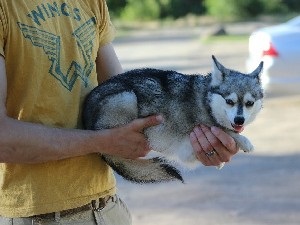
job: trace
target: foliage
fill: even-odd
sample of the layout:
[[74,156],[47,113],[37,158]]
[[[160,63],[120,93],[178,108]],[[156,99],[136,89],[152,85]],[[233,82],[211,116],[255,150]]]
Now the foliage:
[[205,9],[203,3],[204,0],[152,0],[107,0],[108,5],[112,15],[120,18],[124,20],[148,20],[170,18],[178,18],[184,16],[188,14],[203,14]]
[[298,0],[282,0],[281,3],[285,5],[287,8],[287,10],[294,12],[295,12],[299,13],[300,7],[300,1]]
[[135,19],[142,20],[146,20],[159,19],[160,11],[159,5],[157,0],[146,0],[140,1],[132,0],[128,0],[126,5],[123,10],[121,14],[121,18],[125,20],[137,20]]
[[288,6],[281,0],[261,0],[262,3],[264,8],[263,7],[263,12],[267,13],[268,14],[272,14],[283,13],[288,11]]
[[169,17],[174,18],[179,18],[187,15],[188,14],[194,14],[199,15],[204,13],[205,12],[204,3],[203,5],[204,0],[184,0],[186,1],[180,0],[156,0],[162,3],[160,5],[162,10],[161,13],[161,18],[165,18]]
[[209,14],[221,20],[243,20],[255,17],[264,14],[273,14],[293,12],[299,12],[300,8],[300,0],[107,0],[111,15],[122,19],[123,20],[153,20],[169,18],[176,19],[191,14],[202,15]]
[[117,17],[121,16],[120,15],[127,3],[127,0],[107,0],[107,2],[111,16]]
[[234,20],[247,19],[255,17],[259,15],[266,14],[282,13],[288,11],[288,6],[281,1],[283,0],[217,0],[219,1],[211,0],[205,0],[205,5],[209,14],[219,19],[224,20]]

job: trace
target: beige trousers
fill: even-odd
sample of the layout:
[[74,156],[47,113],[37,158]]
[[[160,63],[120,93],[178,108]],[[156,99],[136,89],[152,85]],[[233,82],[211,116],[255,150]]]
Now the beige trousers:
[[76,213],[77,214],[68,215],[60,217],[55,218],[43,219],[39,219],[34,217],[18,218],[12,218],[0,217],[0,224],[3,225],[131,225],[132,223],[131,216],[125,203],[117,196],[114,201],[109,202],[103,209],[99,210],[88,210]]

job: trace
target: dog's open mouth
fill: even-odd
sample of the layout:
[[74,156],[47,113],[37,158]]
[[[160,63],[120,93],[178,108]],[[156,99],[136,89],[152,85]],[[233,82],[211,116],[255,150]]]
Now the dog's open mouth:
[[244,130],[244,126],[242,125],[238,125],[232,124],[232,126],[235,132],[239,133],[243,131]]

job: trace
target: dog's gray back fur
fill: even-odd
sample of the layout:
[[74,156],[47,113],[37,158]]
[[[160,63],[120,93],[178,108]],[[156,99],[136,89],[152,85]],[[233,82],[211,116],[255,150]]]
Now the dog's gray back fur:
[[[176,148],[176,141],[181,142],[186,141],[189,135],[195,126],[201,124],[205,124],[209,126],[217,126],[228,130],[214,118],[211,107],[211,96],[216,93],[225,96],[233,92],[237,93],[240,96],[244,96],[249,91],[257,100],[263,97],[258,75],[254,76],[247,75],[231,70],[225,68],[213,57],[215,64],[222,72],[217,80],[211,73],[205,76],[201,75],[186,75],[178,73],[174,71],[168,71],[153,69],[138,69],[129,71],[111,78],[107,81],[97,87],[90,93],[85,102],[83,113],[83,122],[86,129],[98,130],[120,126],[128,123],[137,118],[142,118],[151,115],[159,114],[163,116],[164,120],[164,124],[154,127],[148,128],[145,133],[149,140],[151,146],[156,151],[161,153],[164,157],[159,158],[130,160],[108,155],[102,155],[102,157],[115,171],[126,179],[138,183],[142,183],[166,181],[176,179],[183,180],[178,170],[173,166],[169,162],[168,154],[174,150],[172,145]],[[228,131],[236,140],[238,134]],[[241,147],[247,148],[250,146],[242,146]],[[192,159],[187,159],[195,161],[195,157]],[[247,151],[250,149],[243,149]]]

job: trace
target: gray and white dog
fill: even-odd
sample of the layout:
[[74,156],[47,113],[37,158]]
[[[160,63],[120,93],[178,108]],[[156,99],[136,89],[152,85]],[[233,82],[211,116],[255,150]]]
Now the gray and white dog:
[[226,68],[213,56],[213,71],[207,75],[186,75],[173,71],[167,71],[155,69],[136,69],[113,77],[91,91],[85,102],[83,112],[83,121],[85,129],[98,130],[116,127],[126,124],[137,118],[141,118],[156,114],[162,115],[164,119],[163,124],[148,128],[144,132],[153,151],[158,152],[160,156],[148,159],[140,159],[132,160],[109,155],[102,155],[103,159],[120,175],[130,181],[138,183],[148,183],[183,179],[179,171],[171,162],[178,162],[191,168],[199,164],[197,160],[189,139],[189,135],[195,126],[202,124],[220,127],[234,139],[239,147],[246,152],[252,151],[253,147],[250,141],[238,133],[247,125],[252,122],[262,107],[263,92],[260,80],[260,74],[263,67],[262,61],[251,74],[245,74]]

